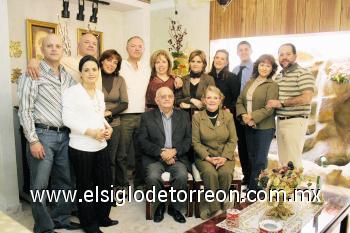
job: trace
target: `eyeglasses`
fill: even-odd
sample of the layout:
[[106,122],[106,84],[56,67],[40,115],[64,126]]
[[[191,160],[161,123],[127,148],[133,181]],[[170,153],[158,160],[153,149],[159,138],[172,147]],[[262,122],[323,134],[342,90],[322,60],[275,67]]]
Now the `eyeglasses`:
[[158,97],[163,100],[168,99],[174,99],[174,95],[162,95]]

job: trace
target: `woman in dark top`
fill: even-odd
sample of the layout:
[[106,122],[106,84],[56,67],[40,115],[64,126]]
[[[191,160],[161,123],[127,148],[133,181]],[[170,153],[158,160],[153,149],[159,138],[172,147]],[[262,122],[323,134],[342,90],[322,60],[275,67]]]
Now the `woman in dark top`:
[[194,50],[189,57],[189,64],[190,74],[183,78],[183,86],[176,93],[176,105],[183,109],[191,112],[191,116],[195,111],[203,110],[203,105],[201,99],[206,89],[210,85],[215,86],[214,78],[209,75],[204,73],[207,65],[206,56],[204,52],[200,50]]
[[218,87],[225,97],[222,104],[222,109],[228,109],[235,116],[235,109],[236,101],[240,93],[240,82],[238,78],[237,78],[235,74],[229,71],[229,54],[227,50],[222,49],[216,51],[212,65],[211,72],[207,73],[213,77],[216,85]]
[[151,59],[150,57],[151,75],[150,80],[147,88],[146,95],[146,104],[147,110],[152,110],[150,109],[158,108],[155,102],[156,91],[161,87],[168,87],[174,91],[175,89],[175,77],[171,75],[172,66],[170,57],[168,52],[164,50],[158,50],[152,54]]
[[128,108],[128,100],[126,84],[124,79],[119,75],[122,59],[119,53],[115,50],[111,49],[103,52],[99,60],[102,76],[102,90],[104,94],[106,107],[105,116],[109,123],[113,129],[113,133],[106,149],[109,154],[111,161],[113,184],[118,189],[126,188],[128,184],[127,175],[126,161],[123,144],[121,141],[121,127],[119,114]]

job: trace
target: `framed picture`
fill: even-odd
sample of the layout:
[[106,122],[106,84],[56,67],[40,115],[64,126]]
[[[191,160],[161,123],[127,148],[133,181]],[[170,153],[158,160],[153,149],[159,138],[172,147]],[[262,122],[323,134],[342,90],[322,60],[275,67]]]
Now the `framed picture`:
[[58,32],[58,25],[54,23],[40,21],[28,19],[26,20],[27,40],[27,56],[28,60],[35,58],[39,60],[43,58],[43,56],[41,52],[41,47],[43,39],[50,33],[53,33],[57,34]]
[[[97,55],[99,58],[103,51],[103,32],[95,31],[88,31],[90,30],[78,28],[77,35],[77,44],[78,44],[81,37],[83,35],[89,32],[90,33],[94,34],[96,36],[98,43],[97,47],[98,49]],[[78,55],[78,50],[77,53]]]

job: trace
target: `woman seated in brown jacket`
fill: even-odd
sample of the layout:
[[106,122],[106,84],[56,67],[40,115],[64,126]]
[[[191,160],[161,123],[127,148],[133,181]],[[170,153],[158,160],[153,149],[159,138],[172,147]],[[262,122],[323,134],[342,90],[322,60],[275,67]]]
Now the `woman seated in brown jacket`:
[[190,73],[183,78],[183,87],[176,92],[176,105],[180,107],[181,109],[189,111],[192,115],[195,111],[203,110],[203,105],[201,99],[206,89],[209,85],[215,86],[215,81],[212,77],[204,73],[207,65],[206,56],[204,52],[200,50],[195,50],[190,53],[189,59],[189,67]]
[[275,128],[274,109],[266,106],[268,101],[271,100],[278,99],[278,84],[271,80],[277,69],[277,65],[273,56],[266,54],[259,57],[257,61],[254,64],[252,78],[247,83],[237,100],[236,111],[237,116],[245,126],[245,131],[249,160],[251,163],[251,174],[248,186],[248,189],[258,191],[260,188],[257,183],[257,179],[261,171],[265,169],[267,165],[267,157],[270,145],[275,133]]
[[[228,193],[233,177],[234,165],[234,151],[236,146],[237,140],[236,132],[232,114],[228,111],[222,110],[221,105],[224,97],[220,90],[214,86],[209,86],[205,91],[203,99],[206,109],[193,115],[192,126],[192,142],[196,155],[195,164],[199,171],[206,190],[211,190],[215,192],[220,189],[226,191]],[[201,211],[200,215],[202,219],[206,219],[214,215],[221,213],[223,208],[218,201],[208,202],[209,208]]]

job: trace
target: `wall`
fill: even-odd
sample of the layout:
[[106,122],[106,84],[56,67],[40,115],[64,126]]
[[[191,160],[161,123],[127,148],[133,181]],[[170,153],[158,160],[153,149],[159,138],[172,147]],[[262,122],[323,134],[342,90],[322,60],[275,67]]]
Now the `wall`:
[[350,29],[350,0],[234,0],[225,10],[215,1],[211,2],[210,11],[210,39],[215,39],[241,37],[269,35],[290,34],[312,33],[317,32],[346,31]]
[[[149,9],[143,9],[121,12],[114,10],[110,7],[100,6],[98,12],[98,21],[96,30],[103,32],[103,49],[113,48],[120,52],[123,58],[126,58],[125,43],[130,36],[137,34],[145,38],[145,42],[149,42]],[[18,67],[25,71],[27,65],[26,50],[26,37],[25,20],[30,19],[58,23],[58,17],[62,9],[62,1],[56,0],[8,0],[9,20],[9,27],[14,30],[10,30],[10,40],[20,41],[22,46],[23,53],[20,58],[11,58],[11,68]],[[71,42],[71,47],[72,55],[76,55],[77,49],[77,28],[87,28],[89,19],[91,15],[91,3],[86,1],[84,14],[86,18],[84,22],[76,20],[76,16],[78,11],[78,6],[71,1],[69,7],[70,13],[70,18],[68,21],[68,32]],[[18,102],[16,92],[17,85],[12,84],[13,102],[15,106]],[[149,51],[148,43],[145,50]]]
[[174,12],[174,0],[163,0],[152,4],[151,5],[151,45],[150,43],[151,51],[153,52],[159,49],[164,49],[168,50],[168,45],[169,35],[168,31],[169,23],[169,17],[176,19],[186,28],[188,33],[185,38],[184,43],[184,50],[189,54],[194,49],[200,49],[205,51],[208,57],[209,55],[209,13],[210,5],[209,3],[201,2],[189,4],[190,1],[178,1],[178,14],[176,18]]
[[[11,84],[9,79],[10,73],[10,61],[9,56],[4,56],[1,58],[0,67],[1,72],[0,85],[2,89],[0,93],[0,122],[1,120],[0,129],[0,210],[8,212],[16,212],[19,208],[19,201],[17,177],[14,131],[12,114],[13,114],[11,101],[12,102]],[[7,4],[7,0],[0,0],[0,19],[1,23],[0,32],[1,37],[0,50],[7,55],[9,54],[9,34]]]

